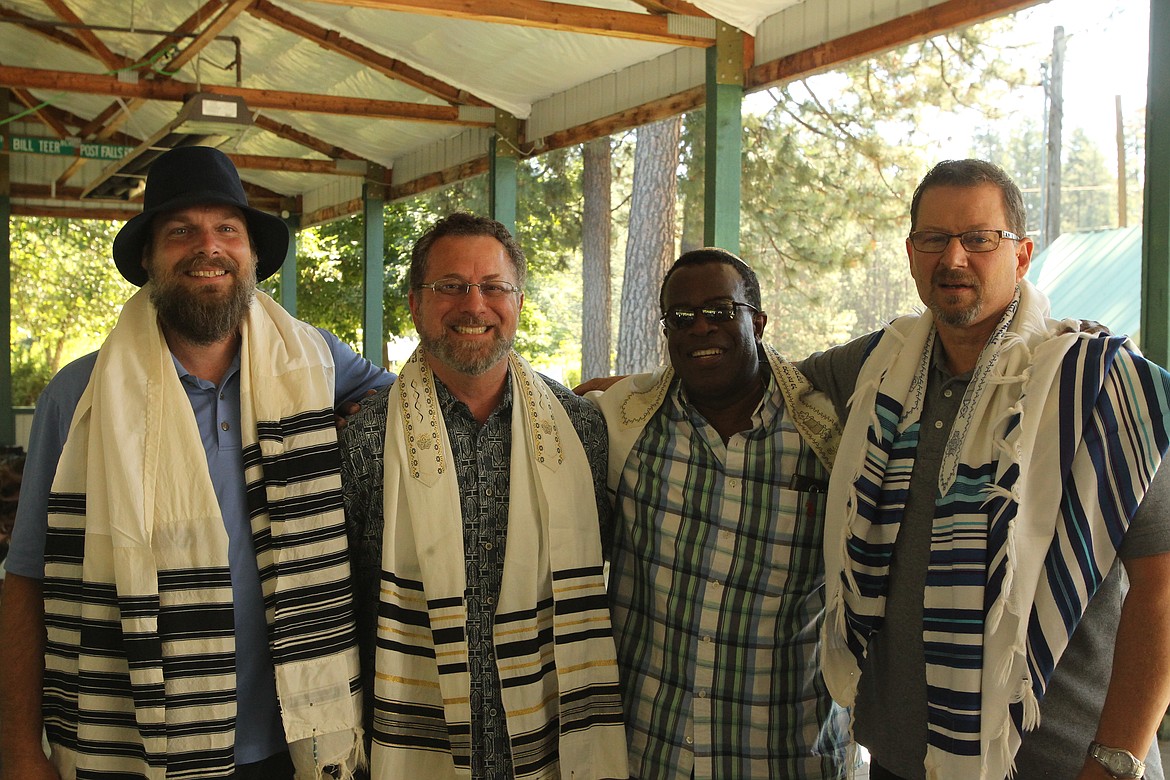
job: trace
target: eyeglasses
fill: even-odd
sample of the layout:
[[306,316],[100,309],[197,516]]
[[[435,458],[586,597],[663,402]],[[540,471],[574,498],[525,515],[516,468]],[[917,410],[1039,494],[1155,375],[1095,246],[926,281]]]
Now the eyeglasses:
[[420,284],[417,289],[428,289],[440,295],[455,297],[467,295],[472,287],[477,287],[483,296],[489,298],[500,298],[521,291],[519,287],[506,281],[496,280],[472,283],[453,278],[444,278],[428,284]]
[[952,235],[944,232],[920,231],[910,233],[908,239],[915,250],[926,253],[939,253],[944,251],[952,238],[958,238],[962,247],[967,251],[973,253],[980,253],[993,251],[999,247],[1002,238],[1018,241],[1022,240],[1021,236],[1007,230],[974,230]]
[[730,302],[713,304],[696,308],[681,306],[671,307],[660,320],[668,330],[680,330],[690,327],[695,321],[697,316],[701,314],[707,322],[713,324],[731,321],[736,319],[736,307],[745,307],[758,314],[759,309],[749,303],[731,301]]

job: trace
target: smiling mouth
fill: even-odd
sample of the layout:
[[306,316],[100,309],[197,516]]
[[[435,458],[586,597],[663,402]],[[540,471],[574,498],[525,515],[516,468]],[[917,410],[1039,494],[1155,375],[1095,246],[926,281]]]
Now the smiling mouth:
[[689,353],[689,356],[693,358],[712,357],[722,355],[724,350],[717,348],[707,348],[695,350]]
[[210,270],[193,270],[188,272],[188,275],[199,278],[213,278],[226,275],[228,271],[221,269],[212,269]]
[[453,326],[453,330],[463,335],[481,335],[487,332],[489,326],[458,326]]

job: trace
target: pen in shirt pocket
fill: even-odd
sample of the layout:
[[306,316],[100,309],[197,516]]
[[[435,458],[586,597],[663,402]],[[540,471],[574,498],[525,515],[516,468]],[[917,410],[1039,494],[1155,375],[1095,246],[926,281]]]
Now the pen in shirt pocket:
[[813,493],[827,493],[828,481],[818,479],[797,473],[794,473],[788,486],[790,490]]

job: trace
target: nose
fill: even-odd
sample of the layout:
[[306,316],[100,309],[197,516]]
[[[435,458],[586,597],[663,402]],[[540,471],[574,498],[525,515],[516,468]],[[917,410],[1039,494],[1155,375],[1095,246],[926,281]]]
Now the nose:
[[950,267],[965,266],[968,264],[968,253],[962,245],[958,236],[952,236],[949,240],[940,257],[940,264]]
[[207,229],[199,229],[196,236],[195,244],[196,250],[210,257],[221,253],[221,247],[220,236],[215,230]]
[[460,296],[459,300],[462,308],[467,311],[481,311],[487,308],[487,299],[478,285],[472,285],[464,295]]
[[717,329],[717,324],[707,319],[701,311],[696,311],[694,320],[685,330],[689,332],[702,333],[709,333]]

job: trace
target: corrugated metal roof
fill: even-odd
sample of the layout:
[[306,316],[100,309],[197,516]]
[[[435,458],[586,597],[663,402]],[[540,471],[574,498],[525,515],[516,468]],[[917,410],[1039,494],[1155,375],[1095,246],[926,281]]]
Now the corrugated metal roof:
[[[451,0],[273,0],[69,0],[68,7],[38,0],[3,0],[0,4],[0,85],[13,88],[12,110],[43,103],[43,112],[0,127],[0,134],[74,140],[91,121],[84,142],[107,128],[108,143],[134,148],[176,119],[182,97],[194,92],[241,92],[256,122],[224,145],[268,209],[288,198],[301,199],[303,216],[346,213],[365,174],[391,185],[391,197],[401,197],[486,167],[488,140],[494,133],[497,109],[517,117],[525,154],[589,139],[701,104],[707,53],[721,22],[744,32],[748,89],[833,66],[840,61],[1035,3],[1031,0],[526,0],[474,3]],[[10,154],[13,213],[77,212],[96,207],[77,196],[100,179],[109,162],[65,156],[40,159],[23,150]],[[104,201],[119,214],[135,205]],[[191,34],[170,34],[186,22]]]
[[1050,298],[1053,317],[1097,320],[1116,333],[1139,337],[1141,304],[1142,227],[1135,227],[1064,234],[1034,257],[1027,277]]

